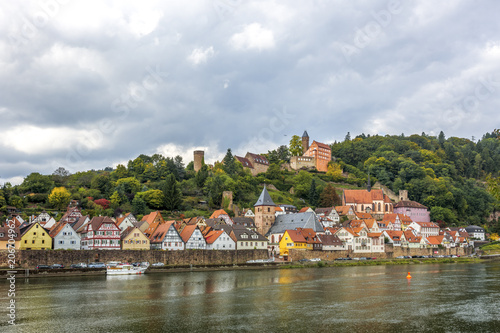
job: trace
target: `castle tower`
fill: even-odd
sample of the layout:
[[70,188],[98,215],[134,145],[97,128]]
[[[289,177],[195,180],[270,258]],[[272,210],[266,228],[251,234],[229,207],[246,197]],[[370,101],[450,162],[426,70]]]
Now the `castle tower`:
[[255,225],[259,234],[265,235],[273,224],[275,220],[275,209],[276,205],[271,198],[265,185],[263,189],[259,198],[254,206],[255,208]]
[[302,136],[302,143],[303,153],[304,153],[308,150],[309,146],[309,137],[307,131],[304,131],[303,135]]
[[408,201],[408,191],[406,190],[400,190],[399,193],[399,201]]
[[196,150],[195,152],[194,150],[194,171],[197,172],[199,171],[204,163],[204,151],[200,150]]

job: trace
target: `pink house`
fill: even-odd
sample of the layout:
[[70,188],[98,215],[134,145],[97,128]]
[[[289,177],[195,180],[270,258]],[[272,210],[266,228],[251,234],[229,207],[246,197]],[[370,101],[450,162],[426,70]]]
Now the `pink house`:
[[410,217],[412,221],[417,222],[430,222],[430,213],[427,207],[417,202],[408,200],[403,200],[398,202],[398,203],[394,205],[394,213],[400,214],[404,214],[409,217]]

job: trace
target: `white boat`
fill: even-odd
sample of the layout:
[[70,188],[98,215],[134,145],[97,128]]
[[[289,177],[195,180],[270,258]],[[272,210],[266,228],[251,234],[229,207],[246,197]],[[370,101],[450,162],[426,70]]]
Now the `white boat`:
[[120,263],[112,266],[108,264],[107,269],[106,271],[108,275],[119,275],[140,274],[144,274],[149,266],[150,265],[148,265],[144,263],[138,266],[134,266],[130,264],[126,263]]

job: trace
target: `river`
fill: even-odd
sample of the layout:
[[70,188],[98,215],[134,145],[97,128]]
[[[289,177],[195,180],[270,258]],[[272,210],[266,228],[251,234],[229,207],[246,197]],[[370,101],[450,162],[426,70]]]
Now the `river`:
[[[221,271],[147,274],[142,276],[91,276],[18,279],[16,283],[16,327],[9,327],[6,307],[10,299],[8,295],[9,283],[0,283],[0,332],[235,332],[500,332],[500,262],[474,264],[437,264],[311,268]],[[411,280],[405,279],[408,271],[413,275]]]

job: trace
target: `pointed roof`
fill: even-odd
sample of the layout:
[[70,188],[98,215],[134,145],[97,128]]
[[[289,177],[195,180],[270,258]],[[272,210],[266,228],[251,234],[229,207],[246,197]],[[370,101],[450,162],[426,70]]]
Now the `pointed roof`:
[[309,137],[307,131],[305,130],[302,136],[303,137]]
[[265,185],[261,193],[259,198],[254,206],[254,207],[259,206],[276,206],[269,194]]

